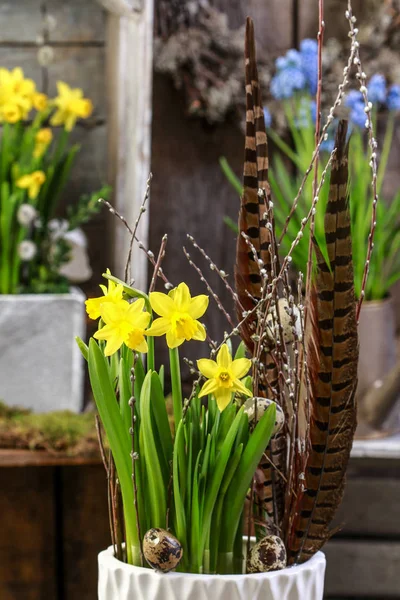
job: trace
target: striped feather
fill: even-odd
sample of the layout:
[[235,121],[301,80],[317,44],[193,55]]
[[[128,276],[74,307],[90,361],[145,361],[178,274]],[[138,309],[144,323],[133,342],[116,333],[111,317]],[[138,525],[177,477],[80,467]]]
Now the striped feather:
[[356,412],[355,395],[357,380],[358,344],[351,241],[350,216],[348,194],[348,147],[346,143],[347,123],[343,120],[339,125],[336,141],[337,152],[332,165],[329,197],[325,217],[325,233],[329,267],[315,242],[316,268],[314,287],[307,326],[318,332],[318,339],[313,338],[313,344],[317,347],[318,358],[315,369],[309,369],[311,384],[311,399],[310,448],[305,473],[305,491],[299,497],[288,541],[288,554],[290,562],[303,562],[320,549],[329,536],[329,525],[342,498],[345,476],[356,425]]
[[[242,320],[242,310],[249,311],[254,307],[254,301],[261,300],[261,285],[260,266],[242,234],[247,235],[271,281],[271,258],[270,254],[271,234],[266,225],[265,214],[267,210],[266,202],[270,201],[271,196],[268,178],[268,147],[256,60],[254,29],[253,21],[247,17],[246,24],[245,53],[246,115],[246,129],[243,183],[243,192],[239,217],[239,234],[237,242],[237,250],[235,278],[238,301],[237,309],[239,320]],[[269,516],[275,519],[276,523],[280,522],[283,504],[282,479],[279,474],[285,467],[285,440],[283,436],[271,442],[267,455],[276,468],[268,462],[263,463],[264,483],[260,497]],[[260,378],[259,389],[253,391],[255,395],[272,396],[270,389],[276,390],[275,395],[279,399],[278,372],[272,354],[264,352],[260,358],[265,367],[265,379]],[[241,327],[241,336],[251,354],[255,351],[252,336],[256,331],[257,318],[255,314]],[[259,189],[266,192],[259,195]]]

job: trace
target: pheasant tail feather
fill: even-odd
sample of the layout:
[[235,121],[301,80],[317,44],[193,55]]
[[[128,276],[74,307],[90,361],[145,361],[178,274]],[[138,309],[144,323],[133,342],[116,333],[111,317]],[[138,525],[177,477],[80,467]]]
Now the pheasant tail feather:
[[292,563],[305,561],[320,548],[329,536],[329,526],[343,495],[345,474],[356,426],[355,395],[357,380],[358,344],[352,256],[350,218],[348,191],[348,147],[346,143],[347,123],[343,120],[339,125],[336,141],[336,155],[332,164],[329,198],[325,216],[325,233],[329,266],[315,242],[314,247],[317,261],[314,289],[311,297],[310,318],[307,325],[318,332],[318,341],[312,336],[311,342],[317,350],[319,360],[314,362],[315,369],[309,369],[311,395],[310,450],[306,466],[304,491],[299,498],[288,541],[289,559]]

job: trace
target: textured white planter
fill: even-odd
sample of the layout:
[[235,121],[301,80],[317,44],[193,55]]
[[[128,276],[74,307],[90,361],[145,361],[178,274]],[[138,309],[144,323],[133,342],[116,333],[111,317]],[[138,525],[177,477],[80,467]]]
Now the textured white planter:
[[75,336],[85,337],[85,296],[79,289],[73,288],[69,294],[54,294],[0,295],[0,399],[9,405],[30,408],[37,412],[68,409],[76,412],[82,409],[83,389],[83,358],[75,341]]
[[320,551],[306,563],[279,571],[262,574],[236,575],[204,575],[173,573],[164,574],[148,569],[128,565],[117,560],[113,554],[112,546],[99,554],[98,561],[99,565],[98,600],[267,600],[322,600],[323,596],[325,567],[325,556]]

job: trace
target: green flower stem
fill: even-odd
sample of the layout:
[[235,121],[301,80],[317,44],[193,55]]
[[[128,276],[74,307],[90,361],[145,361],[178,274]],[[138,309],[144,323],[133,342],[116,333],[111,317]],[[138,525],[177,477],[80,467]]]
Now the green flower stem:
[[177,429],[179,424],[182,419],[182,400],[181,377],[179,357],[179,353],[178,348],[169,349],[169,353],[171,376],[172,391],[173,403],[174,421],[175,425],[175,432]]
[[147,369],[153,371],[155,370],[155,362],[154,341],[154,337],[148,335],[147,340],[148,347],[147,360]]

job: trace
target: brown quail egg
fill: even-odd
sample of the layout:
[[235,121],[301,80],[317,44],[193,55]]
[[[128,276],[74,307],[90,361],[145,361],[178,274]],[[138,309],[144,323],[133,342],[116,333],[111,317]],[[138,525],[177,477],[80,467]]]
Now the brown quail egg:
[[287,559],[286,550],[282,539],[274,535],[267,535],[251,548],[247,561],[247,573],[257,573],[273,571],[284,569],[287,563]]
[[176,537],[166,530],[159,528],[152,528],[146,532],[143,541],[143,553],[147,562],[152,568],[166,573],[176,568],[181,560],[183,552],[182,546]]
[[[283,338],[286,343],[290,343],[294,341],[296,335],[298,338],[301,334],[301,326],[299,309],[294,304],[291,309],[286,298],[280,298],[276,306],[272,307],[267,317],[268,328],[267,329],[267,335],[271,343],[273,343],[277,335],[276,329],[278,321],[277,320],[277,306],[279,312],[280,322],[282,328]],[[291,316],[291,311],[293,308],[293,316]],[[296,330],[294,334],[293,328]]]
[[[248,415],[249,423],[253,423],[255,418],[255,414],[257,411],[257,422],[259,421],[267,409],[271,404],[276,404],[276,418],[274,427],[272,435],[276,435],[282,428],[285,420],[284,413],[281,407],[272,400],[266,398],[260,397],[246,399],[244,406],[245,408],[244,412]],[[255,403],[257,406],[257,410],[256,412]]]

